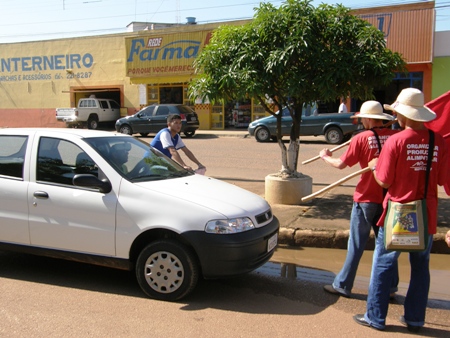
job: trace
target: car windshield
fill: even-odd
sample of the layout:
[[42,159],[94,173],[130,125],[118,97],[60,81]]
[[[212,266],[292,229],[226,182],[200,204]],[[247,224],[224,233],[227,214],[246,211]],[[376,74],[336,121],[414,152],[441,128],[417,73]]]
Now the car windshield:
[[107,137],[85,138],[84,140],[93,148],[122,176],[131,181],[137,182],[167,179],[185,176],[195,174],[187,170],[174,161],[155,149],[151,147],[145,142],[130,136],[121,137],[115,136]]

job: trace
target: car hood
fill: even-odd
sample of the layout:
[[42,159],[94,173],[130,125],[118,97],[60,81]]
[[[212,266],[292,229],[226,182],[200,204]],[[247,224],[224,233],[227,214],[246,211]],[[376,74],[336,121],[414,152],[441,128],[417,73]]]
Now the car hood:
[[118,120],[120,121],[124,121],[129,119],[135,117],[134,115],[130,115],[128,116],[122,117]]
[[276,118],[275,117],[271,115],[272,116],[268,116],[261,118],[260,118],[250,123],[250,125],[258,124],[260,123],[264,123],[269,121],[276,120]]
[[186,177],[157,181],[134,183],[143,188],[190,203],[199,207],[207,208],[228,218],[243,217],[252,217],[267,211],[270,207],[266,200],[255,194],[239,187],[210,177],[199,175],[192,175]]

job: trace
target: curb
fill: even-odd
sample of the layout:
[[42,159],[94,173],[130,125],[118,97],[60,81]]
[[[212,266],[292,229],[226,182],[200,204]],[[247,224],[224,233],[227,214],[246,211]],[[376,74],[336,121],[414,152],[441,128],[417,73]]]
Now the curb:
[[[313,247],[318,248],[341,249],[347,250],[347,244],[349,236],[349,230],[323,230],[301,229],[289,228],[280,226],[278,243],[279,245],[295,247]],[[450,254],[450,250],[445,241],[445,233],[438,233],[434,235],[431,253],[440,254]],[[375,244],[375,238],[372,232],[366,245],[365,250],[374,250]]]

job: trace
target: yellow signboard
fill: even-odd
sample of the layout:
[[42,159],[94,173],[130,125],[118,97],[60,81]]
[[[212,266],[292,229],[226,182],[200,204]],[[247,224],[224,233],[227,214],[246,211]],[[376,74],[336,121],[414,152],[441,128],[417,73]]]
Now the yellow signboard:
[[147,36],[142,36],[130,38],[126,38],[126,76],[131,78],[154,77],[164,77],[178,75],[189,75],[194,73],[192,65],[194,60],[199,54],[204,46],[209,42],[211,35],[211,31],[196,31],[194,32],[188,32],[168,34],[159,34],[153,33]]

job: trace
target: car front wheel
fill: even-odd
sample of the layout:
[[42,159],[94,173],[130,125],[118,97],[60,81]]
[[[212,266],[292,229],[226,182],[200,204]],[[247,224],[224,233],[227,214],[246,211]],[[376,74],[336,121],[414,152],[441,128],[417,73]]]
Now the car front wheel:
[[264,127],[259,127],[255,132],[255,137],[258,142],[266,142],[271,138],[270,133],[268,129]]
[[141,288],[149,297],[160,300],[175,301],[187,296],[196,286],[198,279],[199,269],[197,261],[193,253],[189,248],[174,240],[158,240],[145,247],[140,253],[136,263],[136,274],[137,280]]
[[331,127],[327,129],[325,133],[325,138],[328,144],[340,144],[343,142],[344,138],[343,132],[342,132],[340,128],[336,127]]
[[131,127],[128,125],[123,125],[119,128],[119,132],[124,134],[131,135],[132,135],[133,132],[132,131]]

